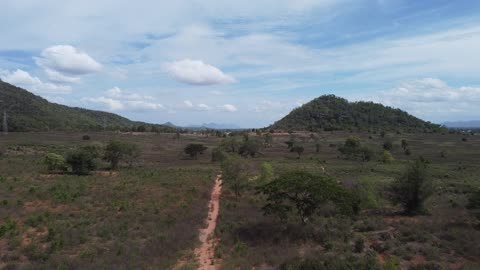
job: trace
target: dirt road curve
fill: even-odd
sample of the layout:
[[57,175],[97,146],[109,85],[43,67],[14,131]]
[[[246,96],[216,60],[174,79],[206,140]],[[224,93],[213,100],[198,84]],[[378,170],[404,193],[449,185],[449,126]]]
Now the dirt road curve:
[[195,250],[195,254],[198,259],[199,265],[199,270],[212,270],[219,269],[219,262],[214,260],[214,253],[215,247],[217,240],[213,238],[213,234],[216,226],[219,212],[219,204],[221,192],[221,175],[217,175],[214,187],[211,194],[211,198],[209,204],[209,211],[208,216],[206,221],[207,227],[200,230],[199,238],[202,244]]

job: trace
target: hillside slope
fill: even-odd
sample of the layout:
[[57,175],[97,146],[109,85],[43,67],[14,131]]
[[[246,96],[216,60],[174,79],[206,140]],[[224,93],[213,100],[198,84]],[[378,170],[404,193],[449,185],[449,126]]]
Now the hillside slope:
[[349,102],[345,99],[337,97],[333,95],[324,95],[309,102],[300,107],[295,109],[286,116],[269,127],[272,129],[295,130],[320,131],[321,130],[347,130],[351,129],[355,130],[359,129],[366,130],[371,129],[394,130],[417,131],[424,131],[429,132],[439,130],[440,126],[419,119],[399,109],[396,109],[372,102]]
[[4,114],[2,110],[6,109],[8,116],[8,127],[9,131],[46,131],[50,130],[63,131],[92,130],[104,130],[104,124],[107,130],[137,130],[141,131],[150,130],[162,132],[175,132],[175,128],[162,125],[156,125],[133,121],[112,113],[70,107],[49,102],[48,101],[25,90],[7,83],[0,80],[0,113]]

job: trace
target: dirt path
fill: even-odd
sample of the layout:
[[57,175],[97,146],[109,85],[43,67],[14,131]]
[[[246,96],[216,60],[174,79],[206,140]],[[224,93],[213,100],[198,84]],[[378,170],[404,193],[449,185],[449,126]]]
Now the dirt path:
[[219,204],[221,192],[221,175],[217,175],[214,187],[211,194],[211,198],[209,204],[209,209],[208,216],[206,220],[207,226],[206,228],[200,230],[199,238],[201,242],[201,246],[195,249],[195,254],[198,260],[199,266],[198,270],[212,270],[219,269],[220,265],[218,261],[215,261],[214,254],[215,247],[218,240],[213,238],[213,234],[216,226],[219,212]]

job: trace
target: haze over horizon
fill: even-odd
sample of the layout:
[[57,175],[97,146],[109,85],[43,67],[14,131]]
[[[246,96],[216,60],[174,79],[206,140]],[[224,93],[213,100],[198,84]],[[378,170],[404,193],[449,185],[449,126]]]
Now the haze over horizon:
[[0,11],[0,29],[2,36],[0,47],[0,79],[33,92],[55,103],[113,112],[137,120],[155,123],[171,122],[177,125],[200,125],[204,123],[229,123],[244,127],[264,127],[281,118],[294,108],[324,94],[334,94],[351,100],[369,100],[402,109],[420,118],[438,123],[452,121],[480,119],[480,53],[480,2],[462,0],[458,1],[369,0],[279,1],[259,0],[255,4],[223,1],[179,1],[161,4],[156,1],[119,2],[114,0],[71,2],[59,1],[5,0]]

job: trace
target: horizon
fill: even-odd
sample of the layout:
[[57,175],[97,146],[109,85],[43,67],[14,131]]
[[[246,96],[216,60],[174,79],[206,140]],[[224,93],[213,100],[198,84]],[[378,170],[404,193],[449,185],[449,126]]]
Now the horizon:
[[66,4],[61,1],[6,1],[0,11],[0,26],[4,39],[0,46],[0,79],[23,88],[52,102],[65,105],[115,113],[133,120],[161,124],[169,122],[179,126],[200,125],[207,123],[237,125],[242,128],[256,128],[265,127],[279,120],[293,109],[319,96],[333,94],[351,101],[370,101],[403,110],[421,119],[435,123],[480,120],[480,86],[480,55],[476,52],[480,46],[480,4],[472,1],[408,1],[404,0],[352,1],[258,1],[255,6],[245,3],[228,4],[221,1],[186,1],[159,4],[154,1],[127,4],[109,1]]

